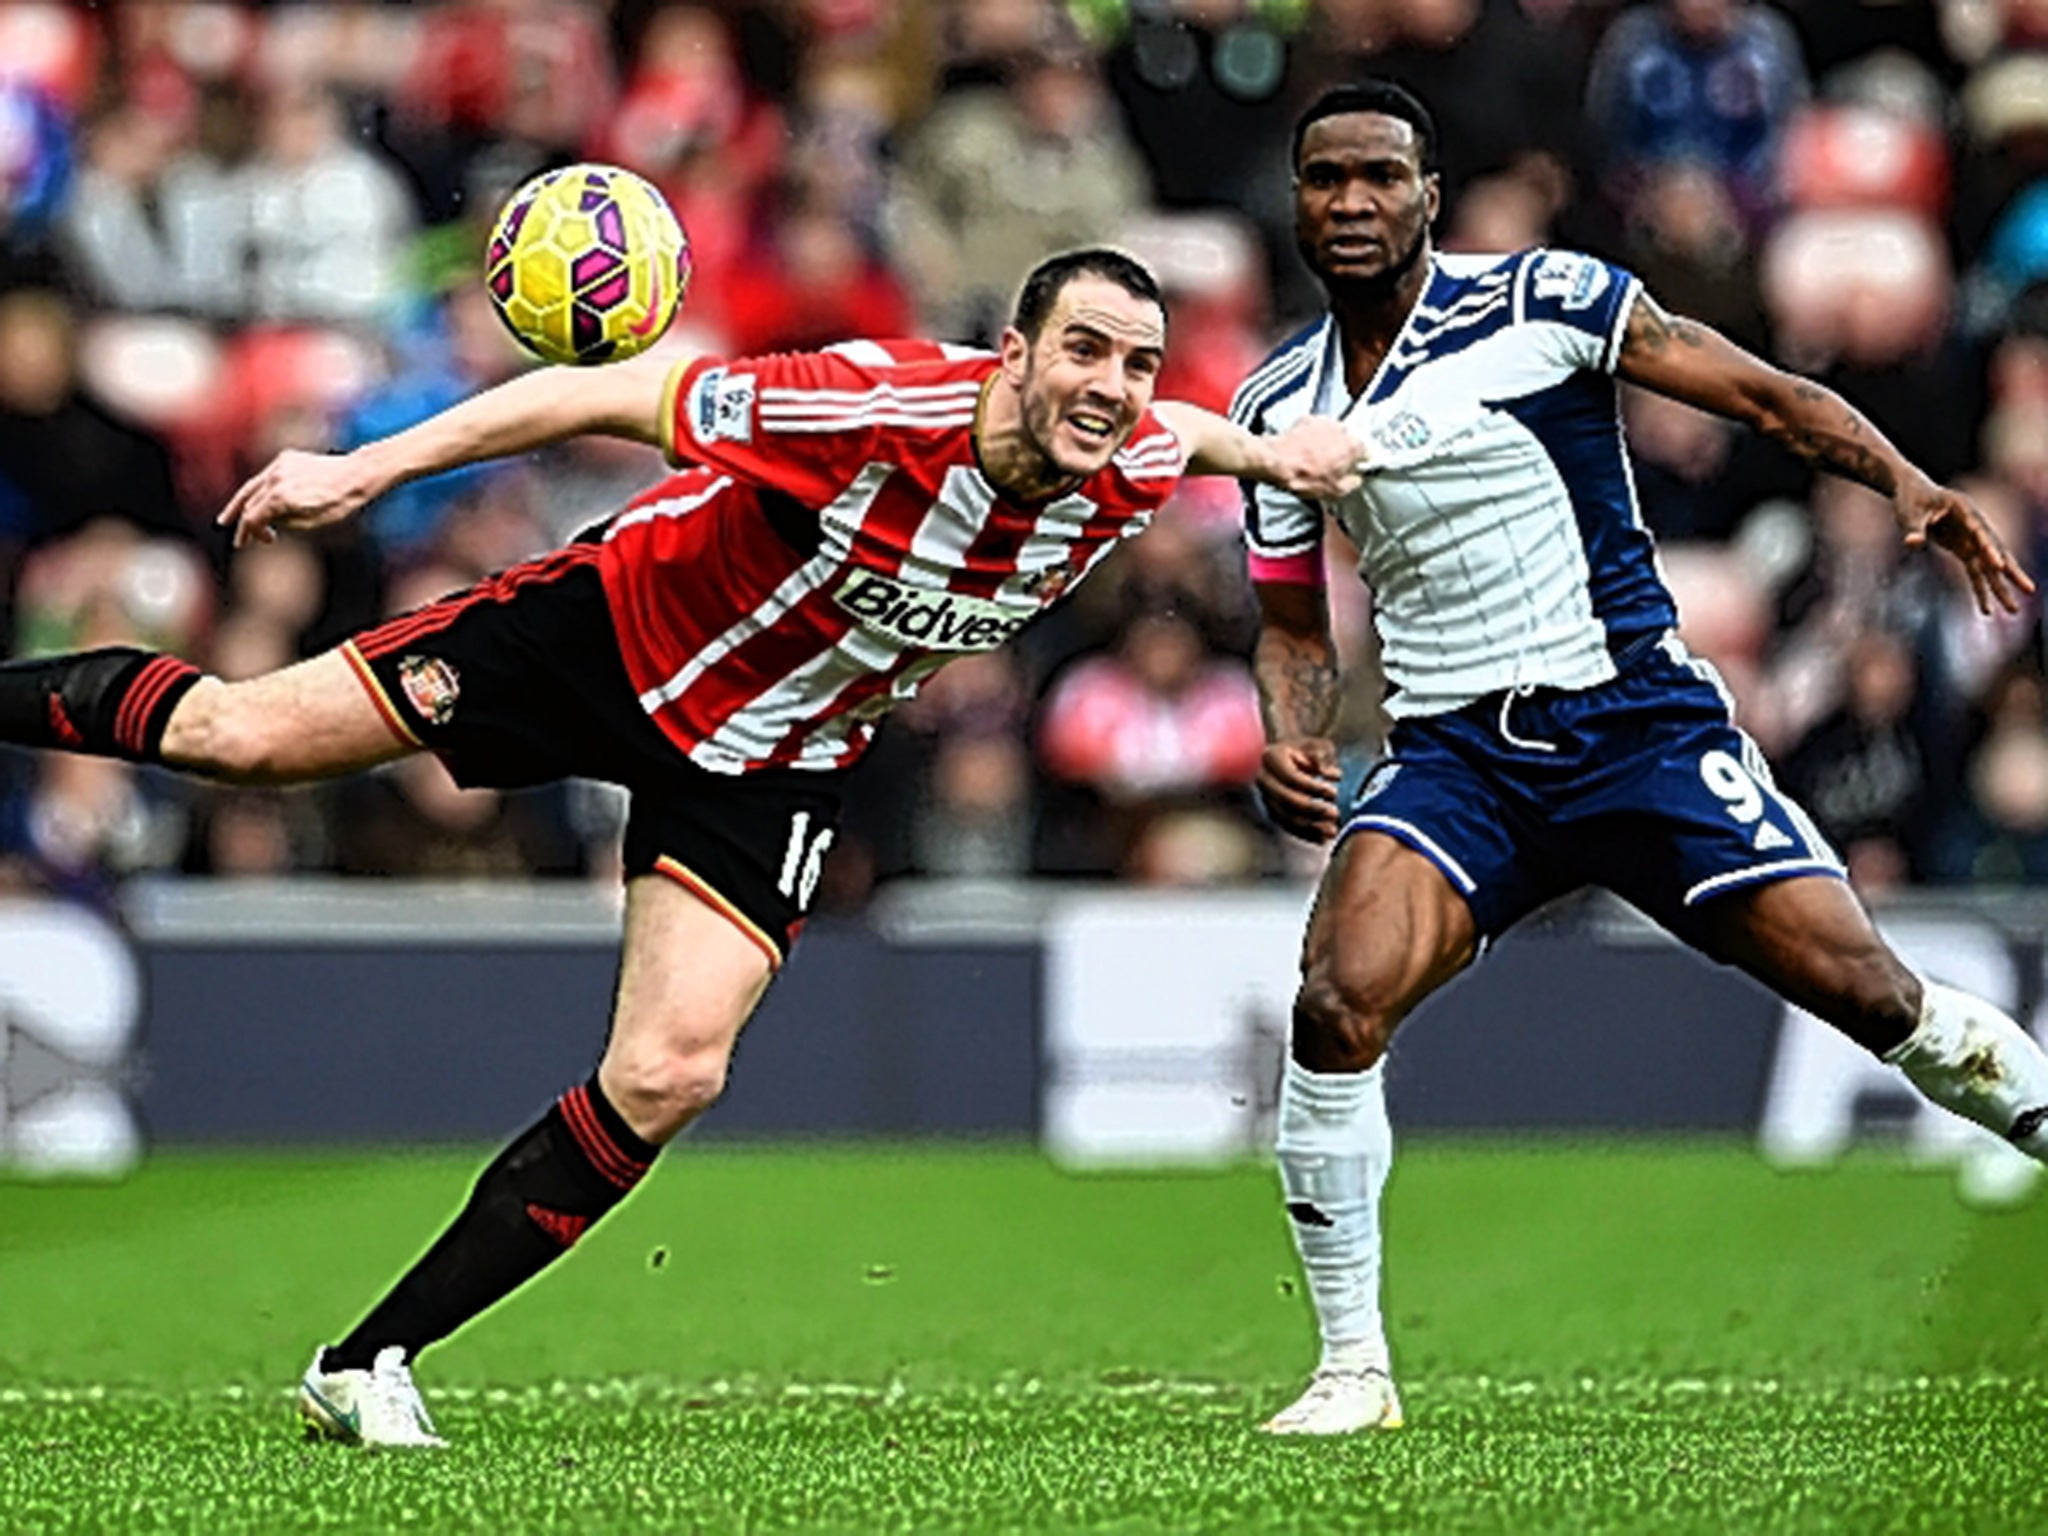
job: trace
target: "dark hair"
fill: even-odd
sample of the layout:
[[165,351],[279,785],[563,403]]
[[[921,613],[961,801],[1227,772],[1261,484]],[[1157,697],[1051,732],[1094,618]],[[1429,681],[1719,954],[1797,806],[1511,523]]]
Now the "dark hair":
[[1024,280],[1011,323],[1029,339],[1035,341],[1060,292],[1072,280],[1083,275],[1102,278],[1117,284],[1132,296],[1152,302],[1164,311],[1165,301],[1156,279],[1146,266],[1129,255],[1109,248],[1085,248],[1059,253],[1039,263]]
[[1376,113],[1409,122],[1414,132],[1422,171],[1426,174],[1437,172],[1437,129],[1429,109],[1417,96],[1395,81],[1382,77],[1368,78],[1331,87],[1306,108],[1296,122],[1293,133],[1291,163],[1297,170],[1307,129],[1316,122],[1327,117],[1353,113]]

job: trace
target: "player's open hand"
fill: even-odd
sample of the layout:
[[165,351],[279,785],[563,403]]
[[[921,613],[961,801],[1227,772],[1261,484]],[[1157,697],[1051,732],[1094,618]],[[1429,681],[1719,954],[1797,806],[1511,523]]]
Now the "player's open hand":
[[336,455],[287,450],[243,484],[217,518],[218,525],[232,529],[235,548],[274,540],[279,530],[310,530],[344,520],[373,498],[374,489],[355,455]]
[[1308,500],[1334,500],[1348,494],[1361,484],[1365,449],[1342,423],[1330,417],[1310,416],[1271,440],[1283,489]]
[[1338,828],[1338,796],[1339,768],[1335,744],[1327,738],[1303,738],[1273,742],[1264,749],[1256,783],[1259,794],[1273,822],[1284,832],[1311,842],[1323,843],[1335,836]]
[[1983,513],[1966,495],[1924,479],[1901,490],[1893,499],[1906,544],[1916,549],[1931,541],[1955,557],[1963,565],[1981,614],[1990,615],[1996,612],[2019,613],[2023,597],[2036,591],[2035,582],[2018,563]]

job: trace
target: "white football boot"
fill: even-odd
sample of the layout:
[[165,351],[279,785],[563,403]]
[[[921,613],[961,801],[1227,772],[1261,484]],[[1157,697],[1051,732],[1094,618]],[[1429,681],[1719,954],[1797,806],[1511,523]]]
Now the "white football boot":
[[323,1370],[323,1351],[318,1349],[300,1384],[297,1400],[298,1412],[312,1432],[329,1439],[369,1446],[440,1448],[447,1443],[437,1435],[406,1364],[403,1348],[393,1345],[378,1352],[370,1369]]
[[1263,1432],[1279,1435],[1343,1435],[1370,1429],[1391,1430],[1403,1427],[1403,1413],[1395,1386],[1387,1372],[1376,1367],[1359,1370],[1320,1368],[1301,1397],[1261,1425]]

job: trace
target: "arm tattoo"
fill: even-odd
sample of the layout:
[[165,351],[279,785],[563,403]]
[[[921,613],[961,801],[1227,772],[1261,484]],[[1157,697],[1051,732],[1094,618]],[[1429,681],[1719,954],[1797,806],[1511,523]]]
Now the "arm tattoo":
[[1869,449],[1857,444],[1826,440],[1809,431],[1795,429],[1787,440],[1787,445],[1793,453],[1816,468],[1841,474],[1885,495],[1891,495],[1896,489],[1896,480],[1885,461]]
[[1662,354],[1670,345],[1697,349],[1705,344],[1703,329],[1691,321],[1669,315],[1645,294],[1639,297],[1628,322],[1625,344],[1651,354]]
[[1895,493],[1901,472],[1897,451],[1852,407],[1824,386],[1803,378],[1786,379],[1736,351],[1745,366],[1738,369],[1712,355],[1683,360],[1672,354],[1679,349],[1703,353],[1714,336],[1706,327],[1664,311],[1646,292],[1639,295],[1628,321],[1624,349],[1638,358],[1660,359],[1659,376],[1671,382],[1649,386],[1755,426],[1812,467],[1844,476],[1889,496]]
[[1799,458],[1816,469],[1840,474],[1888,496],[1896,492],[1898,481],[1892,459],[1865,440],[1874,437],[1879,445],[1888,447],[1855,409],[1823,388],[1802,379],[1791,391],[1803,418],[1783,421],[1771,435]]
[[1334,728],[1340,696],[1340,679],[1331,654],[1320,645],[1304,645],[1270,635],[1261,640],[1256,669],[1262,717],[1269,739],[1326,735]]

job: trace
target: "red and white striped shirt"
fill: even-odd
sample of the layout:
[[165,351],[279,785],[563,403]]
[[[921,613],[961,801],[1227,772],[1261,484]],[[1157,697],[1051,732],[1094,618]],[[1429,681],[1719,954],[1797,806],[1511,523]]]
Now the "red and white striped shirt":
[[1121,539],[1140,531],[1177,486],[1188,457],[1178,438],[1148,411],[1110,465],[1068,493],[1037,504],[1007,500],[982,474],[972,437],[979,401],[998,364],[994,354],[926,343],[858,341],[815,353],[692,362],[671,377],[665,412],[670,460],[695,464],[637,497],[608,527],[600,565],[626,669],[645,710],[698,766],[731,775],[773,765],[822,770],[852,764],[865,747],[877,721],[955,654],[996,648],[1091,569]]

